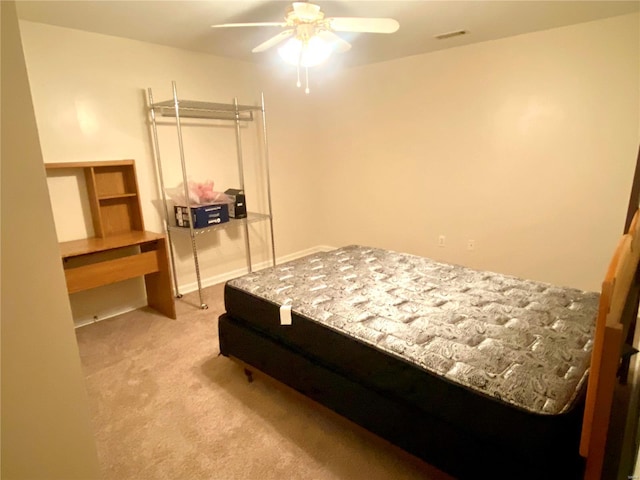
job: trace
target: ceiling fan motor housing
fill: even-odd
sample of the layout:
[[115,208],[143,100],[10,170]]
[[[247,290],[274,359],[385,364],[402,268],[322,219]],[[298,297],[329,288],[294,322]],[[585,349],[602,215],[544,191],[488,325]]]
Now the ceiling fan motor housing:
[[320,6],[306,2],[293,2],[291,10],[287,14],[285,18],[288,24],[290,21],[292,26],[302,23],[311,23],[322,20],[325,14],[321,11]]

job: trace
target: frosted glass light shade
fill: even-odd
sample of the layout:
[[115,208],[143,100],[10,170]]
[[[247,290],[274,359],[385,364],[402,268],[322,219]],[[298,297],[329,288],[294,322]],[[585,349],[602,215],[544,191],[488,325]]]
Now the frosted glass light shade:
[[331,54],[332,50],[331,45],[323,40],[319,37],[313,35],[306,44],[296,38],[292,38],[286,42],[283,46],[278,49],[279,56],[286,62],[294,66],[311,67],[318,65],[326,61]]

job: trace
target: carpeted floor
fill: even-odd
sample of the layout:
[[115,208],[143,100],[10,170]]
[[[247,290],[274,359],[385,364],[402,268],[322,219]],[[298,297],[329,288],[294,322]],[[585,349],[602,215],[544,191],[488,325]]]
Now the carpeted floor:
[[105,480],[326,479],[417,479],[444,480],[450,477],[323,407],[267,377],[256,373],[254,382],[248,383],[241,366],[218,354],[217,317],[223,312],[222,285],[206,288],[204,295],[210,309],[200,310],[195,292],[176,301],[178,320],[171,320],[147,308],[83,327],[76,330],[86,381],[99,456]]

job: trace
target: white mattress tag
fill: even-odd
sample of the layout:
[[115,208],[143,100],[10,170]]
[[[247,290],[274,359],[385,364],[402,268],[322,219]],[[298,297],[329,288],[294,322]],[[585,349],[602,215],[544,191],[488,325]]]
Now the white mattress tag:
[[283,325],[291,325],[292,323],[291,309],[291,305],[282,305],[280,308],[280,324]]

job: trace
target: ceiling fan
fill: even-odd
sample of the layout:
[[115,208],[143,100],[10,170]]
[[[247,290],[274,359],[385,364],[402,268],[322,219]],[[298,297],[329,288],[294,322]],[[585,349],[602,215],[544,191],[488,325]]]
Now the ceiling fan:
[[285,15],[284,21],[278,22],[237,23],[212,25],[213,28],[279,26],[286,29],[252,49],[253,54],[263,52],[287,40],[277,51],[286,62],[298,67],[298,87],[300,87],[300,67],[304,67],[306,75],[306,87],[305,92],[309,94],[308,79],[308,68],[324,62],[334,52],[345,52],[352,48],[350,44],[334,32],[379,33],[393,33],[398,30],[399,24],[395,19],[389,18],[354,17],[326,17],[319,6],[310,2],[292,2]]

